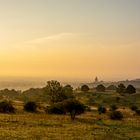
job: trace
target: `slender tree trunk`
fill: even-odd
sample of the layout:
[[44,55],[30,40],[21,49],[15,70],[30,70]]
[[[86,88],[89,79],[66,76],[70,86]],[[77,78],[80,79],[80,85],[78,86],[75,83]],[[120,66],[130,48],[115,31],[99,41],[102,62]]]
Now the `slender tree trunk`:
[[73,120],[75,120],[76,112],[77,111],[73,110],[70,112],[71,118]]

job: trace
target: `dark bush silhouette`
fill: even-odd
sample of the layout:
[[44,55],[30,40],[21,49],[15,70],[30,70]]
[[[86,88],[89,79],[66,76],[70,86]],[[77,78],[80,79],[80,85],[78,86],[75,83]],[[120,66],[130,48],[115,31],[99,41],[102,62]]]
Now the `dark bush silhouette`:
[[108,90],[116,90],[118,88],[114,85],[111,85],[106,88]]
[[74,98],[73,91],[73,87],[71,85],[68,85],[64,86],[62,90],[62,94],[65,98],[64,99]]
[[3,113],[15,113],[15,109],[10,101],[3,101],[1,102],[0,103],[0,112]]
[[89,91],[89,87],[86,85],[84,85],[80,88],[82,89],[80,90],[85,92]]
[[80,114],[84,113],[85,109],[85,106],[81,103],[78,101],[74,99],[69,99],[67,100],[66,100],[62,102],[56,103],[52,105],[46,109],[46,112],[52,114],[63,114],[70,113],[71,119],[74,120],[76,115],[80,115]]
[[123,114],[119,111],[112,111],[110,114],[110,119],[115,120],[122,120],[123,118]]
[[99,114],[103,114],[106,113],[107,109],[106,111],[106,108],[100,105],[98,108],[98,110]]
[[126,86],[125,88],[124,84],[119,84],[116,90],[118,93],[125,93],[126,91]]
[[133,105],[129,108],[133,111],[135,111],[139,108],[135,105]]
[[135,110],[136,114],[140,116],[140,109],[136,109],[138,110]]
[[136,93],[136,88],[132,85],[128,85],[128,87],[126,89],[126,93],[127,93],[131,94]]
[[65,107],[63,102],[59,102],[61,103],[55,103],[52,105],[46,108],[46,112],[50,114],[66,114]]
[[62,87],[67,90],[71,93],[73,92],[73,87],[70,85],[65,85],[67,86]]
[[24,110],[28,112],[36,112],[37,108],[37,104],[35,102],[31,101],[27,102],[24,106]]
[[113,111],[117,110],[119,108],[114,104],[110,106],[110,110]]
[[101,84],[97,86],[96,89],[97,91],[101,92],[105,92],[106,89],[104,85]]
[[76,100],[72,99],[65,101],[64,103],[66,111],[70,113],[71,119],[74,120],[76,116],[76,115],[80,115],[80,114],[84,113],[86,108],[85,109],[85,105]]

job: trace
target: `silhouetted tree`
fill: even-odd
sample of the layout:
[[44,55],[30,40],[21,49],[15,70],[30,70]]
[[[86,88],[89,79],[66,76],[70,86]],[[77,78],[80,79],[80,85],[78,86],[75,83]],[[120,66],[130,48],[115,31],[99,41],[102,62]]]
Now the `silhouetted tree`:
[[51,102],[54,103],[60,102],[64,100],[69,98],[66,93],[67,92],[73,91],[69,88],[71,87],[68,88],[68,86],[63,88],[61,84],[57,81],[51,80],[53,81],[48,81],[47,84],[46,89],[45,87],[46,91],[50,97]]
[[104,85],[101,84],[97,86],[96,89],[97,91],[101,92],[105,92],[106,89]]
[[125,84],[119,84],[116,91],[119,93],[125,93],[126,89],[127,88],[123,85]]
[[81,90],[85,92],[89,91],[89,87],[87,85],[83,85],[81,88]]
[[137,92],[136,91],[136,90],[134,86],[132,85],[128,85],[126,89],[126,93],[132,94]]
[[84,112],[86,108],[87,107],[83,106],[85,105],[76,100],[70,99],[71,100],[66,100],[64,103],[66,111],[70,113],[71,119],[74,120],[76,115],[80,115],[80,114],[84,113]]
[[80,114],[84,113],[84,112],[86,108],[83,104],[78,101],[74,99],[69,99],[67,100],[66,100],[62,102],[52,104],[51,106],[46,109],[46,112],[52,114],[64,114],[69,113],[71,117],[72,120],[74,120],[76,116],[76,115],[80,115]]
[[68,98],[74,98],[73,91],[73,87],[71,85],[67,85],[63,87],[63,94]]
[[15,108],[13,106],[11,101],[4,100],[6,101],[1,101],[0,104],[0,112],[3,113],[14,113],[15,112]]

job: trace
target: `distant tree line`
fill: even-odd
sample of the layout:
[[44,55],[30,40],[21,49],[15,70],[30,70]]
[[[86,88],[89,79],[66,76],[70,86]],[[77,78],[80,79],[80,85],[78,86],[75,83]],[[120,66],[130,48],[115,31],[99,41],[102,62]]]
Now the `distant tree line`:
[[[119,84],[118,87],[114,85],[109,85],[111,86],[106,87],[102,84],[98,85],[97,85],[96,89],[95,87],[96,91],[101,92],[105,92],[107,90],[115,90],[116,92],[121,94],[122,93],[127,93],[131,94],[136,93],[136,88],[132,85],[128,85],[126,88],[124,84]],[[91,89],[87,86],[89,85],[85,85],[81,86],[81,91],[86,92],[87,92]]]

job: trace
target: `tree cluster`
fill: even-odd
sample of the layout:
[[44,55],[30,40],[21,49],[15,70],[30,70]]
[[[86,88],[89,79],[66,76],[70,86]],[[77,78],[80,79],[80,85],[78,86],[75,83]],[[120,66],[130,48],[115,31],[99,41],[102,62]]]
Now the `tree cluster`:
[[46,109],[46,112],[50,114],[64,114],[69,113],[71,117],[72,120],[74,120],[76,115],[80,115],[80,114],[84,113],[85,109],[85,108],[84,104],[83,104],[78,101],[74,99],[67,99],[69,100],[65,100],[62,102],[55,103],[50,106]]
[[119,84],[116,91],[119,93],[127,93],[131,94],[136,93],[136,88],[132,85],[128,85],[126,88],[124,84]]
[[50,102],[53,103],[62,102],[62,101],[70,98],[74,98],[73,93],[73,88],[69,85],[64,86],[64,87],[57,81],[51,80],[53,81],[49,81],[48,80],[47,85],[45,88],[46,92],[49,96],[50,98]]
[[97,86],[96,89],[98,92],[105,92],[106,89],[104,85],[101,84]]
[[64,114],[69,113],[71,117],[72,120],[74,120],[76,115],[78,115],[84,113],[85,109],[84,105],[77,100],[75,98],[73,94],[73,88],[69,85],[64,86],[64,87],[57,81],[51,80],[53,81],[49,81],[47,82],[46,91],[49,96],[50,96],[51,106],[46,109],[46,110],[48,113],[57,114]]

